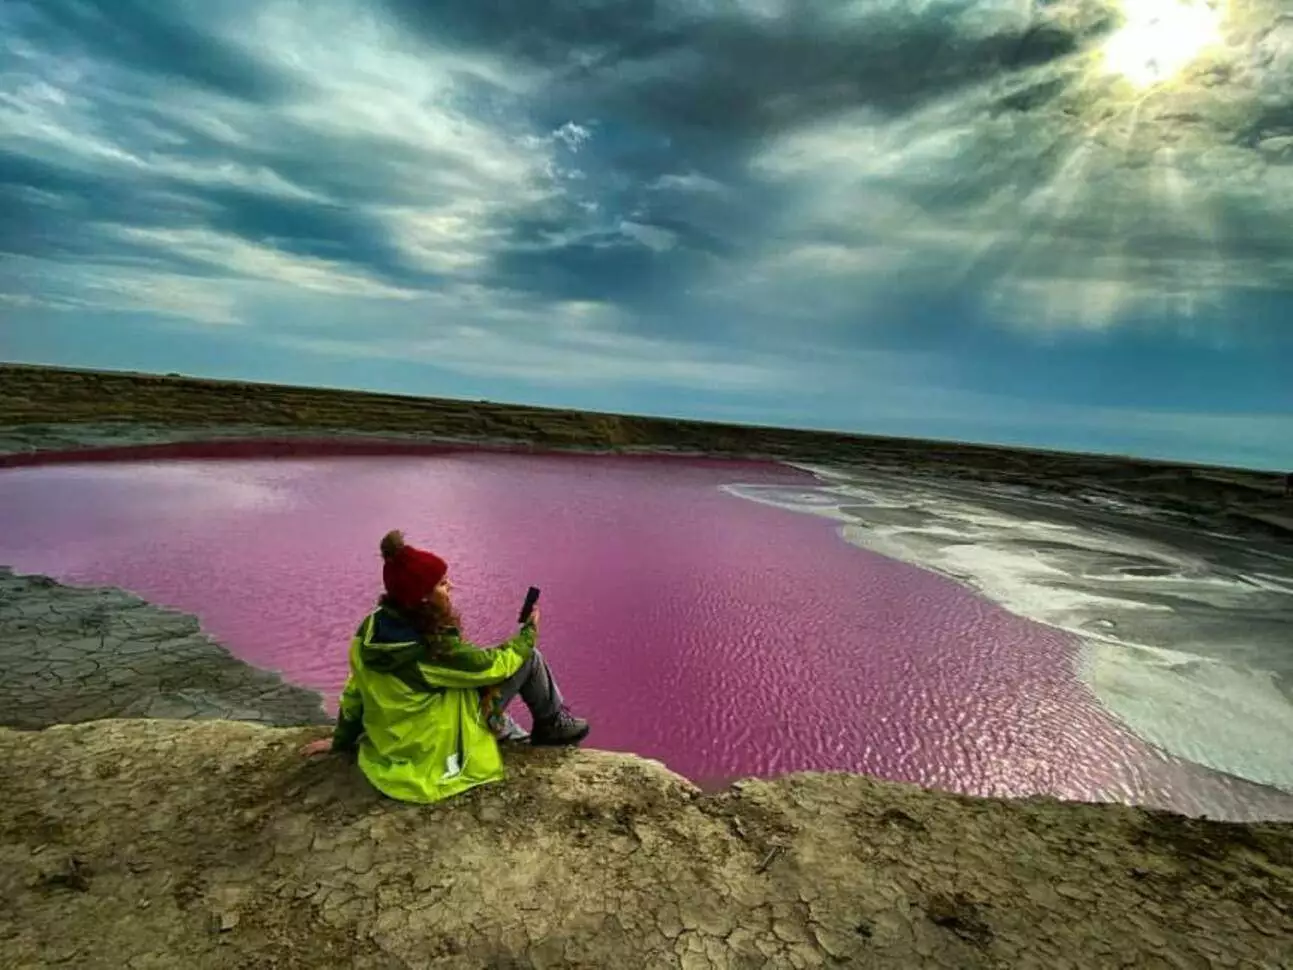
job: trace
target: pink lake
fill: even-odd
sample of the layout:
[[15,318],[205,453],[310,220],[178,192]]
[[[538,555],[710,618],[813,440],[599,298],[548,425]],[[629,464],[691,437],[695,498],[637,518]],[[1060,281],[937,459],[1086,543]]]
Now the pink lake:
[[486,644],[508,636],[528,584],[543,587],[541,643],[573,708],[594,724],[590,745],[650,756],[702,783],[808,769],[857,771],[964,793],[1125,801],[1226,818],[1293,817],[1290,797],[1179,761],[1138,740],[1105,712],[1073,673],[1076,646],[1066,635],[1009,613],[949,580],[844,543],[831,522],[731,496],[722,485],[811,485],[811,475],[778,464],[673,458],[533,455],[461,451],[435,455],[149,461],[51,465],[0,471],[0,563],[74,583],[116,585],[199,616],[205,629],[241,657],[324,693],[330,712],[345,676],[347,640],[380,591],[379,538],[391,527],[448,558],[468,636]]

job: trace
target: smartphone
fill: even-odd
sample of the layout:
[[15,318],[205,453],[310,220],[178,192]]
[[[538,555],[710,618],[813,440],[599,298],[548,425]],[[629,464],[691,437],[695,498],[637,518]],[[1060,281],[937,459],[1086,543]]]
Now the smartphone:
[[518,622],[522,624],[526,623],[530,617],[533,609],[536,604],[540,594],[540,588],[531,585],[528,590],[522,607],[519,615]]

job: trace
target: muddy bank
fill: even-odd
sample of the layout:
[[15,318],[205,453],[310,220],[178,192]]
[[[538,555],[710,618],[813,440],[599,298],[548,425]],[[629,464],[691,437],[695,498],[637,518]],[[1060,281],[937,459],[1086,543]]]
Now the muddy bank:
[[18,575],[0,566],[0,725],[24,729],[109,718],[230,719],[280,726],[327,722],[318,693],[286,683],[276,674],[248,666],[200,631],[196,617],[156,607],[125,591],[111,588],[80,588],[63,585],[45,577]]

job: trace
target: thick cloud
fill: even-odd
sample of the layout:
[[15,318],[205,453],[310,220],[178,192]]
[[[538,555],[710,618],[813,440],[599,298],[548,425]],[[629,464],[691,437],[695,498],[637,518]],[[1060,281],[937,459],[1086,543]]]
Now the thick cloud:
[[345,344],[344,320],[380,320],[407,343],[434,330],[430,357],[481,373],[510,373],[480,362],[481,348],[528,346],[534,360],[635,356],[683,382],[728,354],[749,353],[749,366],[729,361],[727,387],[775,384],[773,361],[848,354],[892,331],[942,333],[950,316],[994,328],[1224,327],[1236,297],[1293,288],[1293,27],[1276,0],[1234,0],[1221,37],[1163,85],[1139,90],[1102,64],[1102,51],[1137,0],[669,0],[346,0],[147,3],[143,0],[14,0],[0,8],[0,285],[9,306],[101,307],[206,323],[283,327],[321,353]]
[[146,0],[10,0],[7,21],[26,45],[78,61],[94,70],[106,71],[117,65],[145,75],[156,85],[186,84],[257,103],[270,103],[288,96],[294,88],[290,78],[220,34],[221,29],[239,30],[239,19],[224,22],[209,15],[221,5],[179,0],[157,3]]
[[586,101],[614,114],[722,140],[756,136],[863,105],[894,114],[971,84],[1051,63],[1079,50],[1085,42],[1110,28],[1110,13],[1093,5],[1066,10],[1063,16],[993,16],[989,5],[971,0],[955,0],[927,6],[902,3],[843,3],[838,0],[752,4],[729,4],[627,0],[611,2],[484,0],[385,0],[391,9],[430,39],[501,51],[549,70],[561,98]]
[[[484,122],[449,106],[456,79],[472,66],[427,64],[421,51],[397,51],[391,28],[334,5],[324,12],[223,4],[224,21],[215,25],[203,6],[173,7],[164,17],[149,6],[53,2],[5,9],[8,51],[0,122],[7,136],[0,162],[0,247],[14,256],[39,256],[76,265],[133,262],[151,247],[154,260],[173,263],[176,272],[263,278],[294,257],[297,267],[404,289],[441,286],[444,270],[480,259],[479,242],[492,231],[504,233],[509,212],[545,194],[544,153],[519,143],[507,120]],[[350,38],[335,31],[337,18],[360,20]],[[240,41],[221,39],[220,30],[242,27]],[[182,21],[186,12],[207,20]]]

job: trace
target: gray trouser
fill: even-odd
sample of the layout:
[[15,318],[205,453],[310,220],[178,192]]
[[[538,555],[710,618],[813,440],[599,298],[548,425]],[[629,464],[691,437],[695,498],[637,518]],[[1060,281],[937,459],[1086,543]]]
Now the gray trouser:
[[563,699],[545,659],[536,648],[517,673],[499,685],[501,706],[505,709],[510,702],[519,696],[531,713],[536,723],[556,716],[563,707]]

